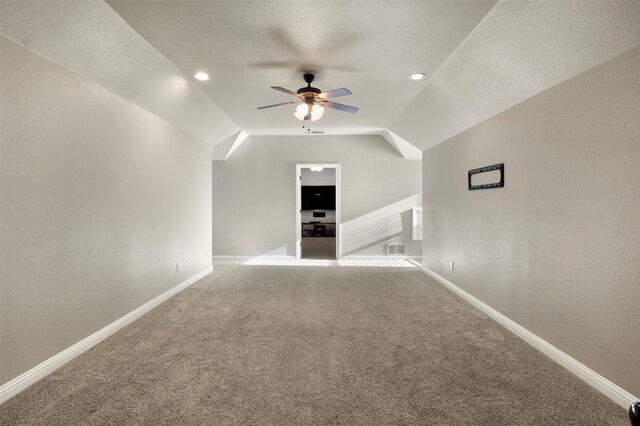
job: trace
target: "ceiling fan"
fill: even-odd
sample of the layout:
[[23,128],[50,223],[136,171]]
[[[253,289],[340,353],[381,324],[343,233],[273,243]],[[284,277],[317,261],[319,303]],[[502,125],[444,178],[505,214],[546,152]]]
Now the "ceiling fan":
[[324,108],[328,107],[351,113],[356,113],[359,108],[330,101],[327,99],[352,94],[350,90],[343,88],[333,90],[326,92],[322,92],[317,88],[310,86],[315,77],[314,74],[306,73],[303,77],[308,86],[299,89],[295,92],[278,86],[271,86],[271,88],[296,97],[299,100],[258,107],[258,109],[262,109],[289,104],[298,104],[294,116],[301,120],[310,120],[315,121],[321,118],[324,113]]

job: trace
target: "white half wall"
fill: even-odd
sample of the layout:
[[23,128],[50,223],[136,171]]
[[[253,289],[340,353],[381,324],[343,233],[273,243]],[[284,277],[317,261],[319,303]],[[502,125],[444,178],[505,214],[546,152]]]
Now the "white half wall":
[[[640,73],[640,48],[635,48],[544,92],[423,153],[424,219],[424,266],[439,275],[630,393],[640,396],[640,263]],[[467,190],[467,170],[497,163],[505,163],[505,187],[471,191]],[[449,268],[449,261],[455,261],[454,271]]]
[[[419,207],[421,196],[421,161],[404,160],[380,135],[366,136],[250,136],[227,160],[213,162],[213,255],[257,256],[262,255],[280,255],[295,256],[295,167],[297,163],[341,163],[341,224],[351,223],[352,232],[342,232],[343,255],[383,255],[386,242],[407,242],[407,255],[421,255],[421,244],[411,239],[411,204],[402,200],[412,199]],[[371,215],[382,210],[387,216],[371,223]]]
[[[68,348],[211,265],[211,150],[205,143],[146,110],[0,36],[1,91],[0,120],[0,269],[1,308],[0,313],[0,385]],[[180,272],[176,271],[176,262],[181,262]]]

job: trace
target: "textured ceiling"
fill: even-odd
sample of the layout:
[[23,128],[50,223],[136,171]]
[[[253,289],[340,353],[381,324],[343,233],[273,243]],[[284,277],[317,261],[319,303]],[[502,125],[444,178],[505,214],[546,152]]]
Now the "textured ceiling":
[[424,86],[424,82],[409,82],[408,75],[417,71],[432,76],[494,5],[496,1],[387,1],[232,1],[164,2],[107,0],[110,6],[187,76],[203,69],[212,75],[212,80],[198,84],[244,130],[250,134],[302,134],[302,123],[293,117],[293,105],[258,111],[255,107],[293,100],[287,95],[269,88],[274,85],[296,90],[303,86],[302,70],[318,71],[314,86],[326,91],[347,86],[354,94],[334,101],[360,107],[356,115],[328,109],[321,121],[309,124],[328,133],[372,133],[387,128]]
[[407,107],[389,129],[423,150],[441,142],[517,104],[530,97],[640,44],[640,0],[594,1],[500,1],[425,86],[421,92]]
[[[327,134],[380,134],[406,158],[420,158],[420,152],[407,144],[406,140],[421,151],[441,142],[534,95],[640,44],[640,0],[573,0],[553,1],[495,0],[297,1],[239,0],[184,1],[64,0],[0,1],[1,34],[162,117],[212,145],[224,145],[216,155],[223,158],[249,135],[307,134],[302,125]],[[272,84],[295,90],[303,85],[302,70],[317,71],[315,86],[325,91],[347,86],[354,94],[334,100],[361,108],[356,115],[328,109],[321,121],[303,123],[293,117],[292,105],[257,111],[256,107],[294,99],[269,88]],[[212,75],[211,81],[199,82],[191,77],[199,69]],[[413,72],[424,72],[428,79],[415,83],[407,78]]]
[[[255,107],[292,100],[287,95],[269,89],[273,84],[295,90],[304,85],[301,78],[302,70],[318,71],[316,85],[324,91],[347,86],[354,95],[335,100],[360,107],[360,111],[353,115],[329,109],[318,123],[303,123],[328,134],[358,134],[394,132],[393,140],[405,140],[422,150],[441,142],[550,87],[606,60],[640,43],[640,1],[635,0],[493,1],[332,1],[260,1],[158,2],[107,0],[114,10],[187,76],[202,68],[213,76],[211,81],[199,85],[247,134],[301,134],[303,124],[292,116],[293,109],[290,105],[259,111]],[[414,72],[425,72],[427,80],[419,82],[408,81],[407,76]]]
[[158,115],[212,146],[240,129],[218,105],[135,31],[102,0],[93,0],[2,1],[0,3],[0,33],[6,37],[77,74],[82,75],[120,96]]

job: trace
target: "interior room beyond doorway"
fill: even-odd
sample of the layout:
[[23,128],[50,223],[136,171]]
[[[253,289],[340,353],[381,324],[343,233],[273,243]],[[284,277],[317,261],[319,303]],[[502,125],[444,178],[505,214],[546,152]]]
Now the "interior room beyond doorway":
[[313,166],[301,168],[300,190],[301,240],[301,258],[306,259],[336,259],[336,168],[330,167]]

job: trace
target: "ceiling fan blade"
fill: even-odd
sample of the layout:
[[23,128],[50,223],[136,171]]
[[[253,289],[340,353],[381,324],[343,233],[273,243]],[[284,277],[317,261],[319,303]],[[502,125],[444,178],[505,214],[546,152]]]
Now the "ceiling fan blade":
[[332,108],[340,110],[345,112],[354,113],[358,112],[359,108],[330,101],[320,101],[321,105]]
[[275,104],[264,106],[259,107],[256,109],[264,109],[279,106],[289,104],[296,104],[301,102],[303,101],[289,101],[291,102],[286,102]]
[[325,99],[333,98],[336,97],[340,96],[351,95],[352,93],[351,91],[345,88],[339,88],[341,89],[330,90],[332,91],[324,92],[319,94],[318,97]]
[[300,97],[297,93],[285,88],[277,86],[271,86],[271,88],[279,91],[296,97]]

